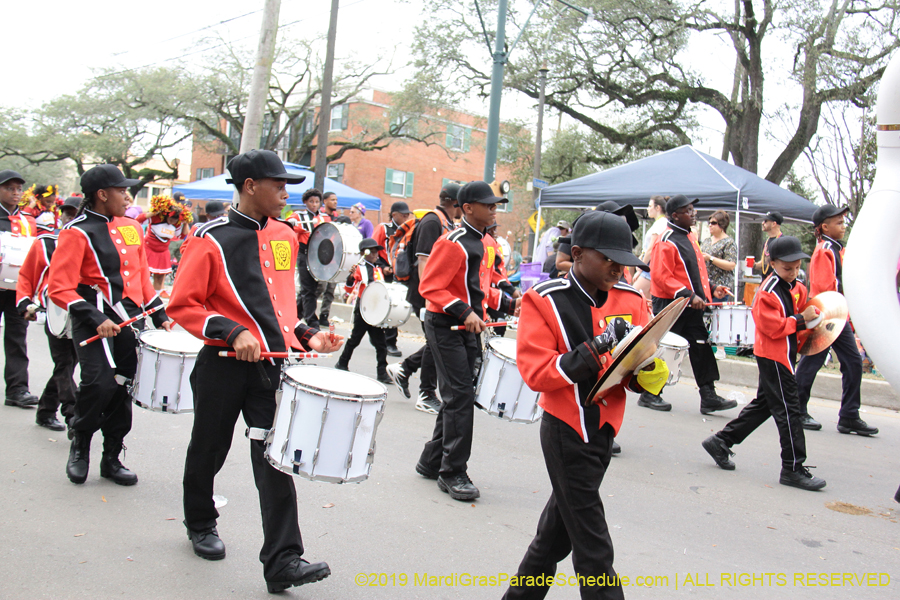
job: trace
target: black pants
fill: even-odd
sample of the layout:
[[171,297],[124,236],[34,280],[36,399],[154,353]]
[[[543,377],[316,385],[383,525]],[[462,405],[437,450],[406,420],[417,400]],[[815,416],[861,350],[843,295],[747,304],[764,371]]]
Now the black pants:
[[44,328],[54,366],[52,374],[45,387],[39,401],[37,412],[37,419],[55,417],[57,409],[60,408],[66,422],[69,423],[74,415],[76,392],[76,385],[74,379],[74,369],[78,359],[74,342],[68,338],[59,338],[52,334],[45,323]]
[[297,300],[297,311],[299,320],[304,320],[309,327],[318,328],[319,322],[316,313],[316,298],[318,283],[309,272],[307,265],[307,254],[301,251],[298,255],[297,266],[301,288]]
[[[709,341],[709,332],[703,318],[703,311],[687,307],[670,331],[684,338],[689,344],[689,355],[692,369],[696,383],[700,387],[711,384],[719,380],[719,372],[714,352]],[[652,301],[654,314],[658,314],[674,300],[653,297]]]
[[[69,424],[74,431],[91,434],[101,429],[104,436],[104,451],[117,452],[132,425],[132,413],[131,398],[126,386],[118,383],[115,378],[118,374],[129,380],[133,379],[137,368],[136,337],[131,327],[124,327],[115,337],[98,340],[83,347],[77,346],[80,342],[97,334],[96,328],[88,322],[72,316],[72,331],[80,368],[80,383],[76,395],[74,415]],[[107,306],[104,312],[115,324],[124,320]],[[115,369],[110,365],[109,356],[114,359]]]
[[[862,361],[849,321],[831,346],[839,359],[842,376],[842,395],[839,417],[846,419],[858,419],[861,400]],[[801,409],[803,414],[808,414],[808,404],[812,387],[817,373],[824,364],[828,355],[828,348],[819,354],[804,356],[799,360],[796,371],[796,378]]]
[[[610,461],[614,432],[608,424],[590,434],[588,444],[565,422],[545,412],[542,419],[540,432],[541,444],[552,487],[552,493],[541,515],[536,534],[517,570],[517,577],[554,576],[557,569],[557,564],[571,553],[575,574],[585,578],[606,576],[606,581],[615,581],[617,574],[613,567],[614,552],[599,491]],[[581,599],[621,599],[625,597],[619,584],[592,586],[580,585]],[[509,600],[519,599],[542,600],[550,590],[548,585],[510,586],[502,598]]]
[[329,320],[331,306],[334,300],[336,286],[336,282],[319,282],[317,288],[316,293],[317,297],[321,296],[322,300],[321,307],[319,312],[318,321],[321,324],[327,324]]
[[717,434],[729,447],[742,442],[772,415],[780,436],[782,467],[787,470],[798,471],[806,459],[805,435],[800,422],[801,412],[794,374],[788,368],[773,360],[757,356],[759,375],[757,397],[741,410],[739,416],[730,422]]
[[396,347],[398,338],[398,328],[384,328],[383,330],[385,338],[386,345],[392,347]]
[[364,336],[368,334],[370,342],[376,351],[377,377],[381,379],[389,378],[386,371],[387,363],[387,346],[385,340],[385,330],[371,325],[365,322],[361,315],[358,301],[353,314],[353,326],[350,337],[345,343],[343,351],[339,359],[339,364],[347,367],[355,349],[359,346]]
[[[405,372],[410,375],[421,369],[419,391],[426,394],[435,394],[437,387],[437,374],[434,359],[429,345],[426,343],[418,350],[403,360],[402,365]],[[424,333],[425,329],[424,321],[421,324]]]
[[18,392],[29,391],[27,346],[26,341],[28,323],[19,313],[16,307],[16,290],[0,290],[0,311],[2,311],[5,329],[4,334],[5,369],[6,395],[10,396]]
[[[273,425],[276,407],[275,393],[280,377],[280,364],[262,363],[273,387],[265,388],[256,364],[218,356],[219,347],[205,346],[200,352],[190,378],[194,399],[194,417],[190,443],[187,450],[183,482],[185,522],[189,529],[198,531],[215,526],[219,515],[213,502],[214,478],[223,465],[230,448],[237,419],[242,412],[247,427],[270,429]],[[304,551],[298,520],[297,498],[292,476],[272,467],[266,460],[263,441],[251,440],[249,444],[252,469],[259,497],[264,539],[259,558],[264,566],[264,576],[269,580]]]
[[465,473],[471,452],[473,433],[475,390],[473,379],[475,359],[478,355],[477,335],[466,331],[451,331],[450,326],[460,324],[457,319],[441,314],[427,312],[425,319],[426,338],[434,358],[442,401],[442,405],[437,416],[432,438],[425,446],[420,458],[420,462],[446,476]]

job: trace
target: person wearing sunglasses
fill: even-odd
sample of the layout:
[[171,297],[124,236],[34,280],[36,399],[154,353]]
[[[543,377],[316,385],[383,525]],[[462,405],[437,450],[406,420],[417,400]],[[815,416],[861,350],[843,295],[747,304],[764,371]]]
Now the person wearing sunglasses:
[[726,233],[730,223],[730,217],[723,211],[716,211],[710,217],[708,221],[710,236],[704,240],[701,246],[702,254],[706,264],[711,288],[715,289],[721,286],[720,295],[714,292],[715,297],[722,302],[734,302],[734,295],[727,292],[728,287],[733,281],[733,273],[736,266],[737,252],[735,241]]

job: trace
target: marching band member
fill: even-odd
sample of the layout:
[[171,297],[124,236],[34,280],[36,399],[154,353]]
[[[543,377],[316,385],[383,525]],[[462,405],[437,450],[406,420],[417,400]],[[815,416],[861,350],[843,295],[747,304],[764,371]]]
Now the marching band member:
[[[382,248],[380,255],[387,266],[383,269],[387,282],[393,282],[393,271],[387,251],[389,242],[399,227],[409,219],[412,213],[407,203],[403,201],[397,201],[392,204],[390,211],[390,220],[385,223],[381,223],[375,227],[372,237]],[[399,358],[403,354],[397,347],[398,332],[397,327],[384,329],[388,355]]]
[[[75,346],[71,338],[60,338],[53,334],[45,322],[45,330],[54,367],[38,403],[36,421],[38,425],[56,431],[62,431],[67,428],[57,419],[56,414],[59,407],[68,425],[74,415],[75,395],[74,367],[78,360]],[[16,288],[18,310],[26,321],[34,321],[37,317],[36,311],[45,301],[50,263],[58,241],[58,232],[54,227],[56,223],[55,214],[44,211],[37,219],[37,239],[29,251],[20,269]],[[74,218],[82,198],[70,196],[60,208],[59,225],[65,225]]]
[[172,272],[172,267],[170,247],[172,241],[183,238],[187,235],[192,219],[190,211],[170,198],[162,196],[153,198],[151,202],[151,209],[157,208],[148,214],[142,212],[135,220],[142,224],[149,219],[149,225],[146,238],[146,251],[149,267],[153,280],[153,288],[164,298],[168,298],[168,293],[163,290],[165,277]]
[[[199,226],[182,261],[169,305],[170,314],[190,333],[205,342],[190,378],[194,399],[194,418],[183,478],[185,525],[195,553],[206,560],[225,559],[225,547],[216,530],[218,514],[213,500],[214,478],[225,462],[232,440],[236,421],[241,412],[248,427],[271,429],[276,411],[276,390],[280,377],[281,359],[260,360],[260,351],[286,351],[293,347],[328,352],[340,347],[343,339],[300,324],[294,306],[294,269],[299,246],[296,234],[287,223],[277,220],[288,199],[286,183],[301,183],[306,177],[288,173],[276,153],[266,150],[255,150],[236,156],[228,163],[229,180],[239,190],[240,202],[224,217]],[[327,563],[310,563],[303,559],[304,548],[298,523],[297,496],[291,476],[267,464],[263,440],[250,440],[251,463],[260,501],[264,539],[260,555],[269,592],[279,592],[287,588],[321,580],[331,574]],[[219,357],[219,350],[234,348],[236,358]]]
[[[16,291],[12,289],[0,289],[0,308],[5,326],[4,337],[6,398],[5,405],[26,408],[38,405],[38,398],[30,393],[28,379],[28,361],[26,339],[28,324],[19,312],[16,305]],[[16,171],[4,170],[0,172],[0,232],[8,232],[18,236],[35,236],[36,226],[34,218],[21,212],[19,205],[25,181]]]
[[43,216],[46,224],[48,219],[52,221],[53,230],[61,226],[59,222],[60,210],[58,203],[58,199],[59,185],[48,184],[48,185],[33,186],[29,191],[35,200],[32,206],[26,206],[21,209],[24,214],[28,214],[37,219]]
[[573,266],[567,279],[552,279],[538,284],[525,292],[519,323],[516,362],[526,386],[541,393],[539,403],[544,409],[540,430],[541,446],[553,491],[540,517],[537,532],[517,570],[515,585],[510,585],[503,599],[540,599],[546,596],[558,563],[571,553],[576,576],[603,580],[595,584],[581,583],[581,598],[624,598],[613,564],[613,548],[599,491],[612,455],[613,438],[622,424],[626,401],[625,389],[660,391],[668,376],[668,369],[662,359],[655,359],[643,370],[607,391],[599,404],[590,402],[589,393],[608,366],[609,351],[635,326],[648,323],[648,314],[642,294],[619,281],[626,266],[649,268],[632,253],[632,235],[629,225],[618,216],[599,211],[586,213],[576,220],[571,237]]
[[[334,300],[335,290],[339,282],[317,282],[316,298],[321,298],[321,305],[317,319],[320,324],[329,324],[330,310]],[[319,212],[322,217],[332,222],[336,222],[340,215],[338,208],[338,196],[333,192],[328,191],[323,193],[322,206]]]
[[[88,474],[91,437],[99,428],[104,436],[100,475],[121,485],[135,485],[138,476],[124,467],[118,457],[132,424],[131,400],[128,385],[137,368],[136,337],[132,329],[118,324],[162,303],[150,284],[150,275],[140,226],[133,220],[124,217],[126,188],[139,182],[125,178],[117,166],[106,164],[89,169],[80,179],[84,197],[79,207],[79,214],[61,231],[50,269],[48,285],[50,298],[58,307],[67,307],[72,323],[72,339],[77,344],[99,333],[102,340],[77,348],[81,381],[76,396],[74,415],[71,420],[72,440],[66,472],[72,483],[84,483]],[[155,325],[170,330],[172,324],[167,318],[164,310],[159,310],[151,316]]]
[[302,199],[306,208],[289,215],[287,220],[293,227],[298,239],[299,247],[297,259],[297,267],[301,288],[296,303],[296,310],[298,318],[306,321],[307,326],[318,329],[319,323],[316,314],[316,297],[318,283],[308,270],[308,243],[310,234],[317,225],[323,222],[330,221],[329,217],[319,212],[322,200],[322,192],[315,188],[310,188],[303,193]]
[[[728,290],[723,286],[717,286],[715,290],[711,290],[704,260],[695,236],[691,230],[695,223],[695,202],[682,195],[676,195],[667,201],[668,228],[653,248],[651,260],[652,267],[651,294],[654,311],[656,315],[676,298],[688,297],[691,301],[671,330],[688,341],[690,362],[701,398],[700,412],[704,414],[733,408],[738,404],[733,400],[727,400],[718,396],[715,387],[719,374],[714,352],[709,343],[709,332],[703,318],[703,312],[708,302],[712,301],[713,293],[720,295]],[[659,394],[645,393],[641,394],[638,405],[656,410],[667,411],[671,409],[671,404],[665,402]]]
[[[825,362],[830,349],[834,349],[840,364],[842,379],[842,396],[837,429],[840,433],[870,436],[877,434],[878,429],[869,425],[860,418],[862,366],[862,361],[849,320],[838,337],[830,347],[815,355],[803,356],[798,363],[796,376],[802,414],[801,422],[805,429],[820,430],[822,426],[808,414],[808,404],[816,374]],[[811,260],[809,269],[810,293],[812,297],[826,291],[843,293],[842,270],[844,247],[841,242],[846,232],[845,218],[848,208],[825,204],[814,211],[813,220],[818,241]]]
[[368,324],[361,315],[360,301],[363,293],[370,282],[385,280],[382,270],[388,263],[379,255],[383,248],[372,238],[365,238],[359,244],[359,250],[363,256],[363,260],[353,270],[347,279],[347,286],[351,289],[350,296],[355,299],[353,317],[353,326],[351,334],[335,367],[337,369],[347,371],[353,352],[367,333],[370,341],[375,350],[376,356],[377,380],[384,384],[393,384],[392,380],[387,373],[387,346],[385,334],[385,329]]
[[754,352],[759,370],[759,384],[756,398],[741,410],[739,416],[730,422],[719,432],[703,441],[702,445],[722,469],[734,471],[735,465],[729,458],[731,447],[742,442],[772,415],[778,429],[781,446],[781,484],[812,491],[825,488],[826,481],[812,475],[803,464],[806,459],[806,447],[794,369],[798,345],[797,333],[815,326],[821,319],[814,306],[808,306],[801,312],[797,312],[807,303],[807,291],[804,285],[796,280],[803,259],[809,259],[808,255],[802,252],[799,239],[789,236],[772,239],[768,245],[770,274],[761,285],[753,303],[752,311],[755,324]]
[[[518,306],[518,300],[511,301],[490,285],[498,279],[495,269],[484,268],[484,254],[494,252],[493,246],[487,246],[485,229],[495,221],[496,203],[506,203],[506,199],[495,196],[489,184],[477,180],[464,185],[458,195],[464,214],[461,227],[444,235],[436,242],[426,265],[419,291],[427,302],[426,337],[435,360],[443,403],[437,417],[432,439],[426,443],[415,470],[424,477],[437,480],[438,488],[457,500],[466,501],[478,498],[481,494],[467,475],[467,463],[471,452],[475,399],[474,366],[479,350],[476,336],[484,330],[485,309],[489,307],[513,314]],[[463,325],[465,330],[453,331],[449,327]]]
[[[410,261],[411,271],[407,284],[408,288],[407,298],[425,333],[424,319],[425,301],[420,292],[420,286],[425,267],[437,240],[445,233],[452,231],[455,227],[454,221],[459,219],[463,213],[458,201],[460,185],[450,182],[443,186],[439,194],[439,205],[424,215],[419,221],[412,235],[407,250],[416,259]],[[430,347],[426,342],[420,349],[406,357],[402,362],[388,365],[387,372],[406,398],[410,398],[409,377],[421,368],[419,391],[415,409],[431,414],[438,414],[441,403],[437,395],[437,373]]]

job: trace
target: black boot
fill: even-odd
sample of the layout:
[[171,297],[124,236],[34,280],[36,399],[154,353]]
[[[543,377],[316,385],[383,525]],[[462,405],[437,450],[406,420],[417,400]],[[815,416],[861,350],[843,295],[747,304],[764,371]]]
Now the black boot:
[[138,481],[137,475],[123,466],[119,459],[119,453],[125,447],[120,440],[109,444],[107,440],[104,440],[104,451],[101,459],[100,470],[101,477],[110,479],[115,483],[119,485],[128,486],[135,485]]
[[712,412],[731,409],[737,406],[736,400],[727,400],[717,395],[714,384],[710,383],[700,387],[699,390],[701,399],[700,412],[703,414],[708,414]]
[[89,471],[89,457],[92,434],[83,432],[75,431],[73,435],[68,462],[66,468],[66,473],[71,482],[81,484],[85,482]]

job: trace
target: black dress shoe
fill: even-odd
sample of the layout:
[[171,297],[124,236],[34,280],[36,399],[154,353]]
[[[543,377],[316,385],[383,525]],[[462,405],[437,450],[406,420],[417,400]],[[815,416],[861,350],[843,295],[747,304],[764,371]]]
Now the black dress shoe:
[[267,580],[267,589],[269,593],[277,593],[289,588],[319,581],[329,576],[331,572],[329,567],[326,562],[310,563],[302,558],[298,558],[291,562],[291,564],[280,572],[271,580]]
[[463,501],[473,500],[480,497],[480,493],[477,487],[472,483],[467,474],[462,473],[453,476],[447,477],[440,475],[437,480],[437,484],[440,490],[449,494],[452,499]]
[[617,442],[613,441],[611,450],[611,454],[615,456],[615,455],[620,455],[622,450],[621,447]]
[[67,427],[62,423],[54,416],[48,417],[38,417],[36,420],[36,424],[54,431],[64,431]]
[[671,411],[672,406],[669,402],[664,401],[660,395],[650,393],[650,392],[645,391],[641,393],[637,405],[659,411]]
[[348,365],[344,363],[338,362],[335,366],[334,368],[338,370],[347,371],[349,370]]
[[417,464],[415,469],[418,474],[428,479],[437,480],[439,476],[439,471],[428,466],[419,461]]
[[822,425],[817,421],[813,419],[810,415],[806,414],[806,415],[801,416],[800,421],[802,428],[806,430],[817,431],[822,430]]
[[862,436],[869,436],[878,434],[879,430],[877,428],[869,426],[866,422],[859,418],[853,419],[849,419],[839,418],[837,429],[840,433],[846,434],[855,433]]
[[110,479],[115,483],[119,485],[128,486],[135,485],[138,481],[137,475],[122,465],[117,455],[104,454],[101,459],[100,468],[100,473],[101,477]]
[[734,454],[723,440],[717,436],[713,435],[704,440],[702,443],[703,448],[709,453],[719,467],[725,470],[735,470],[735,463],[728,458]]
[[699,388],[701,400],[700,410],[701,414],[708,414],[712,412],[731,409],[737,406],[736,400],[727,400],[717,395],[715,388],[712,384],[707,384]]
[[393,379],[389,376],[387,374],[384,374],[377,376],[377,381],[383,384],[388,385],[393,385],[394,383]]
[[792,471],[782,468],[779,482],[784,485],[795,487],[809,491],[817,491],[823,489],[826,485],[826,481],[812,475],[807,467],[801,466],[800,471]]
[[37,397],[26,390],[23,391],[15,392],[7,396],[5,402],[5,406],[17,406],[23,408],[29,408],[37,405],[39,401],[38,397]]
[[81,484],[85,482],[89,471],[89,460],[90,446],[92,434],[75,431],[70,448],[70,452],[66,468],[66,472],[68,477],[72,483]]
[[217,529],[215,527],[199,531],[193,531],[187,528],[187,534],[192,544],[195,554],[200,557],[209,560],[220,560],[225,558],[226,554],[225,545],[218,536]]
[[396,357],[402,357],[403,355],[401,351],[395,346],[387,346],[387,353],[389,356]]

